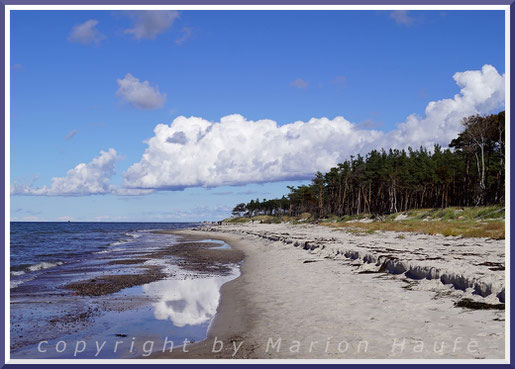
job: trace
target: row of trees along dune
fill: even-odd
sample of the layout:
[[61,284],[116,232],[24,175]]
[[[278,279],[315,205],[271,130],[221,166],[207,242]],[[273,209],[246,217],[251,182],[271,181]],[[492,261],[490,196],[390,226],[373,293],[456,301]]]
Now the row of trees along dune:
[[352,156],[326,173],[318,172],[310,184],[296,187],[288,187],[290,193],[282,198],[262,201],[256,200],[236,205],[233,211],[234,216],[275,215],[297,216],[303,213],[309,213],[318,218],[326,217],[332,215],[340,216],[364,213],[379,214],[386,214],[420,208],[433,208],[453,206],[478,206],[504,203],[505,179],[505,112],[486,116],[475,115],[463,119],[464,130],[450,144],[447,150],[436,144],[431,152],[422,146],[417,150],[373,150],[364,157],[360,155]]

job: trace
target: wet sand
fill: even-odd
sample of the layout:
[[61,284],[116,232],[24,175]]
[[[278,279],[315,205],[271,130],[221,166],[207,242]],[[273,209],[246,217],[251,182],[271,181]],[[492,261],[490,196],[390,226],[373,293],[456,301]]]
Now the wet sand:
[[[205,341],[187,347],[188,352],[156,353],[150,358],[254,358],[393,359],[407,358],[414,359],[503,359],[505,346],[504,304],[499,302],[499,284],[504,277],[504,271],[488,269],[488,265],[469,267],[471,273],[486,278],[478,282],[492,281],[495,291],[484,297],[472,287],[460,289],[456,283],[407,275],[408,268],[397,274],[394,267],[402,260],[397,254],[412,255],[410,237],[400,240],[386,251],[396,263],[367,263],[360,256],[333,253],[329,243],[337,245],[340,239],[331,235],[332,231],[301,227],[293,229],[283,225],[254,225],[250,226],[221,226],[198,231],[181,231],[175,233],[191,238],[223,240],[245,255],[240,277],[223,285],[221,289],[221,300]],[[385,232],[378,235],[363,236],[345,235],[346,246],[359,239],[359,247],[374,246],[383,251],[387,241],[399,236]],[[466,245],[460,247],[466,249],[468,241],[426,236],[418,243],[437,248],[438,243]],[[449,261],[451,251],[439,259],[427,255],[423,262],[442,267],[442,272],[450,265],[460,266],[460,257],[455,261]],[[476,239],[475,243],[504,255],[502,244]],[[319,232],[330,241],[326,246],[319,240],[319,247],[308,247]],[[298,241],[288,242],[296,236]],[[424,259],[418,252],[417,259]],[[491,271],[484,273],[482,267]]]
[[167,257],[172,257],[177,258],[175,264],[184,270],[193,271],[203,274],[228,275],[231,273],[233,264],[240,262],[243,258],[243,253],[238,250],[224,250],[216,249],[217,244],[206,242],[182,242],[161,250],[140,255],[144,258],[112,260],[106,264],[111,265],[138,265],[137,268],[142,270],[142,273],[134,274],[124,274],[106,275],[65,285],[63,288],[73,290],[77,294],[83,296],[99,296],[111,294],[119,291],[123,289],[158,281],[168,276],[163,272],[161,267],[153,265],[150,266],[140,265],[150,259],[156,259],[160,260]]
[[[115,293],[124,289],[149,283],[160,280],[166,277],[166,274],[162,273],[160,268],[156,266],[150,266],[148,267],[140,267],[146,271],[140,274],[131,274],[107,275],[65,285],[64,288],[72,290],[78,295],[83,296],[100,296]],[[129,260],[121,260],[114,265],[125,264],[139,264],[129,262]]]

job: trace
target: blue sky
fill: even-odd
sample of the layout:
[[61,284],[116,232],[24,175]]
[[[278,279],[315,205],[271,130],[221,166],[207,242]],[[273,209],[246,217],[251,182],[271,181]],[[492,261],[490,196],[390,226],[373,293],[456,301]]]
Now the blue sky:
[[[314,160],[320,150],[327,162],[340,160],[353,152],[390,144],[395,131],[414,113],[417,127],[391,145],[413,145],[443,142],[457,133],[458,115],[502,110],[504,102],[504,11],[185,11],[155,16],[136,12],[93,11],[13,11],[11,17],[11,183],[21,187],[11,192],[11,218],[16,219],[40,219],[178,221],[225,218],[236,202],[286,195],[286,185],[299,184],[315,170],[326,170],[325,163]],[[267,139],[287,148],[295,128],[290,123],[326,117],[330,120],[303,125],[294,137],[304,149],[300,154],[267,146]],[[429,137],[414,132],[432,132],[435,120],[425,109],[431,101],[441,102],[442,119],[448,128]],[[224,149],[218,144],[233,132],[251,132],[250,137],[263,144],[260,152],[249,143],[239,145],[242,135],[226,141]],[[80,163],[89,163],[100,155],[103,161],[100,167],[75,176],[66,173]],[[241,114],[231,123],[219,123],[222,116]],[[179,116],[203,118],[180,123],[171,123]],[[461,91],[464,98],[453,104],[445,103]],[[114,187],[149,194],[125,195]],[[209,137],[209,143],[192,140],[193,134]],[[153,130],[159,123],[169,126],[158,133]],[[267,126],[263,119],[275,120],[276,127]],[[117,152],[110,156],[99,153],[112,148]],[[336,133],[314,138],[321,131]],[[53,177],[63,178],[51,188]],[[253,168],[242,176],[242,166]],[[487,96],[478,96],[485,89],[492,92]],[[299,163],[292,163],[292,157],[299,157]],[[233,163],[231,157],[245,158]],[[340,115],[346,121],[333,121]],[[208,162],[214,155],[220,160]],[[144,143],[153,137],[154,144]],[[76,184],[82,179],[89,184]]]

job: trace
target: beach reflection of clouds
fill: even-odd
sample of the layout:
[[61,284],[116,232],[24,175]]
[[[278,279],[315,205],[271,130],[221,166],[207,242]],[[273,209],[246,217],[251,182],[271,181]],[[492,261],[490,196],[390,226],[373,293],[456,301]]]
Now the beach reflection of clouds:
[[183,327],[187,325],[198,325],[210,321],[214,316],[216,312],[220,297],[220,287],[225,283],[235,278],[235,274],[227,276],[220,276],[196,279],[174,280],[162,280],[143,286],[144,292],[151,295],[158,297],[159,301],[153,304],[155,318],[159,320],[170,320],[176,327]]

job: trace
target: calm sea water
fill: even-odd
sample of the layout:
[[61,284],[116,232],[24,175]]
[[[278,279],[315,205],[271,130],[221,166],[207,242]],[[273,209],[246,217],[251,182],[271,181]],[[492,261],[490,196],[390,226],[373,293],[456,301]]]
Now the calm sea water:
[[[177,235],[156,233],[152,230],[171,230],[195,226],[197,223],[86,223],[12,222],[11,227],[11,309],[10,314],[11,358],[118,358],[141,357],[150,352],[161,352],[165,342],[172,341],[176,346],[205,339],[209,325],[216,312],[220,296],[220,285],[239,276],[239,268],[235,264],[230,275],[197,275],[178,266],[173,256],[145,261],[142,265],[109,264],[115,260],[141,257],[150,252],[176,245],[181,240]],[[108,275],[141,273],[144,266],[160,266],[165,277],[158,281],[123,289],[115,293],[98,296],[80,296],[64,287],[70,283]],[[219,243],[218,248],[225,249],[231,247],[223,242],[206,239],[201,242]],[[77,356],[74,348],[80,342],[84,342],[84,348]],[[97,352],[97,342],[106,343],[101,353]],[[68,346],[62,351],[57,348],[64,342]],[[44,353],[39,350],[39,343],[44,343]],[[156,344],[149,352],[149,341]],[[117,347],[118,340],[125,342]]]
[[40,271],[70,263],[84,260],[96,254],[109,252],[153,230],[170,230],[191,227],[197,223],[116,223],[94,222],[11,222],[10,237],[10,254],[11,288],[19,286],[26,281],[34,279]]

